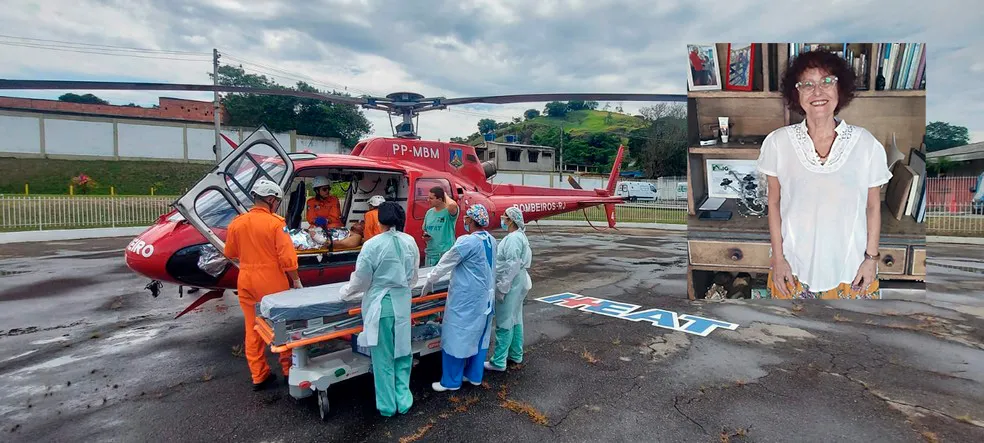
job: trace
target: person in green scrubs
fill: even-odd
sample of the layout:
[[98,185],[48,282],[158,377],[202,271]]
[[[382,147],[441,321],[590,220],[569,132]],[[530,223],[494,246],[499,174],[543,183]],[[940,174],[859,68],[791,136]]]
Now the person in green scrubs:
[[459,212],[459,206],[447,196],[445,190],[441,187],[434,187],[429,191],[428,202],[431,206],[425,214],[423,230],[423,235],[427,243],[425,250],[425,267],[435,266],[440,260],[441,256],[453,246],[456,238],[455,226]]
[[340,289],[345,301],[361,299],[363,322],[363,331],[358,337],[358,345],[370,348],[377,408],[381,416],[390,417],[398,413],[406,415],[413,403],[413,397],[409,388],[409,383],[413,360],[411,339],[411,289],[418,279],[419,250],[413,237],[402,232],[405,224],[405,210],[395,202],[384,202],[379,207],[379,223],[384,231],[364,243],[349,282]]

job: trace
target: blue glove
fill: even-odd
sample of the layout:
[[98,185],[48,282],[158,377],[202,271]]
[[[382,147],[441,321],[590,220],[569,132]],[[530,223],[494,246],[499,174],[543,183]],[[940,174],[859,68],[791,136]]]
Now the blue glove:
[[317,217],[315,220],[314,224],[319,227],[326,228],[328,223],[328,220],[324,217]]

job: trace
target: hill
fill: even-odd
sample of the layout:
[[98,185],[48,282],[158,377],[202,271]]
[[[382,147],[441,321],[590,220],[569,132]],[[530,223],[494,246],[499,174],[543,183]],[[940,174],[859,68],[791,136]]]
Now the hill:
[[[609,133],[621,136],[634,130],[646,127],[646,121],[639,116],[634,116],[612,112],[591,110],[568,111],[563,117],[540,116],[517,123],[509,122],[498,123],[495,132],[497,141],[505,141],[505,135],[516,135],[518,143],[532,143],[533,135],[538,130],[549,128],[563,128],[566,135],[575,137],[588,135],[596,133]],[[478,131],[465,138],[465,144],[475,145],[479,144],[485,139]]]

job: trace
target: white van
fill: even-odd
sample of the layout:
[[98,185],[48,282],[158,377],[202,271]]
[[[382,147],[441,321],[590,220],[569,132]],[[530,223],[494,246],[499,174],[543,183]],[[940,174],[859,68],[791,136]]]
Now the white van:
[[653,201],[657,199],[658,192],[655,184],[647,182],[638,182],[624,181],[619,183],[616,189],[616,196],[622,197],[629,201]]

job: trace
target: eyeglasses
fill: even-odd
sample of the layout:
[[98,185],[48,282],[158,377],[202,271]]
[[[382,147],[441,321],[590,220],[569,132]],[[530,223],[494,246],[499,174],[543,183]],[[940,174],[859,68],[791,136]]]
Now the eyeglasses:
[[839,79],[835,76],[826,76],[817,83],[811,80],[797,82],[794,86],[801,92],[814,91],[818,86],[823,90],[828,90],[836,84]]

